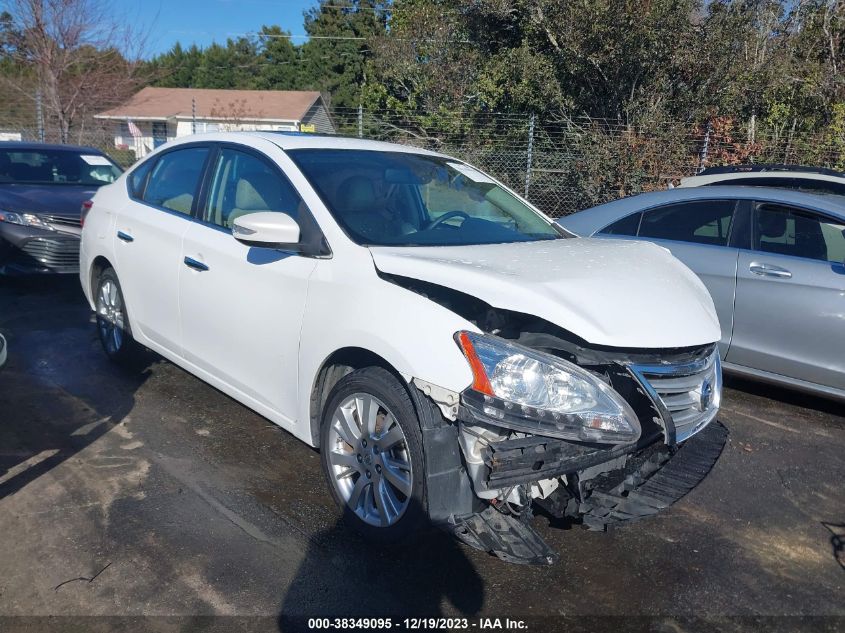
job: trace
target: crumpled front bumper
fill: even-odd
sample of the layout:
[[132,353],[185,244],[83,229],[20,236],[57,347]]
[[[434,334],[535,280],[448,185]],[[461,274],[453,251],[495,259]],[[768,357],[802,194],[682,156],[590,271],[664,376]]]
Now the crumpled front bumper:
[[584,525],[593,530],[604,530],[608,525],[652,516],[679,500],[699,484],[710,472],[721,454],[728,436],[728,429],[718,421],[713,421],[708,426],[685,442],[676,451],[671,451],[662,443],[630,456],[623,468],[596,476],[591,480],[583,482],[579,492],[581,499],[577,510],[583,519]]
[[[588,529],[604,530],[608,525],[652,516],[680,499],[699,484],[716,464],[726,442],[728,431],[720,422],[714,421],[679,447],[672,449],[661,443],[618,457],[605,466],[606,470],[596,473],[587,468],[573,477],[577,490],[571,491],[561,487],[546,499],[534,501],[542,510],[558,518],[580,519]],[[516,516],[501,512],[491,505],[454,526],[454,534],[468,545],[494,554],[508,562],[523,564],[548,565],[557,560],[557,554],[531,527],[526,520],[530,516]]]

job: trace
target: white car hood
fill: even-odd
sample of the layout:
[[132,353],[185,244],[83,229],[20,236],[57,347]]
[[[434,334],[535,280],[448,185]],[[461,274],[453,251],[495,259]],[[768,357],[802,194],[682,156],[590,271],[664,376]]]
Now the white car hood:
[[533,315],[551,322],[595,345],[631,348],[674,348],[714,343],[720,339],[720,328],[712,300],[706,288],[694,274],[664,248],[650,243],[625,240],[579,238],[491,245],[423,247],[370,247],[378,271],[434,283],[474,296],[495,307]]

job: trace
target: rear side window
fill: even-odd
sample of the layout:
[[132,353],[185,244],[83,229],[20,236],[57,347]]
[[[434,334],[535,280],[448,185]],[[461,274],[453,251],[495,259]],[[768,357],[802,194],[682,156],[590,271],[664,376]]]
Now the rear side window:
[[666,206],[644,212],[638,235],[644,237],[721,246],[727,246],[736,202],[729,200],[715,200],[711,201],[698,201]]
[[598,233],[606,235],[613,235],[636,236],[639,228],[640,223],[641,213],[635,213],[616,221],[603,229]]
[[193,147],[167,152],[158,159],[152,169],[142,199],[150,204],[188,215],[192,210],[193,202],[197,193],[205,161],[210,150],[205,147]]
[[156,160],[149,160],[136,167],[128,176],[128,186],[130,197],[137,199],[142,199],[147,178],[151,168]]
[[836,263],[845,263],[845,222],[838,222],[810,212],[778,205],[762,204],[757,207],[755,215],[755,250]]

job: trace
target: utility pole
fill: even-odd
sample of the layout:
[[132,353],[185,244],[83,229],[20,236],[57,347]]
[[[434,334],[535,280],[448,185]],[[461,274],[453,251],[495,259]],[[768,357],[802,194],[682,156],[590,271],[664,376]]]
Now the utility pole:
[[700,173],[703,171],[708,155],[710,138],[712,130],[712,124],[709,118],[706,125],[706,129],[702,147],[699,157],[699,165],[696,173]]
[[534,140],[535,114],[531,113],[529,121],[527,152],[526,175],[525,179],[524,196],[527,200],[528,196],[532,171],[533,149]]
[[39,87],[36,92],[36,108],[37,130],[38,138],[39,142],[44,143],[45,141],[45,135],[43,115],[42,97],[42,93]]

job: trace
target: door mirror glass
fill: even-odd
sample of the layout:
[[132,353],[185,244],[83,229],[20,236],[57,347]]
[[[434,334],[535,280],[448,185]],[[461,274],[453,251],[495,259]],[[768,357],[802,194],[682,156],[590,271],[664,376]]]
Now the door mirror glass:
[[250,246],[257,246],[269,248],[290,248],[299,244],[300,238],[300,228],[297,222],[289,215],[275,211],[257,211],[235,218],[232,224],[232,234],[240,242]]

